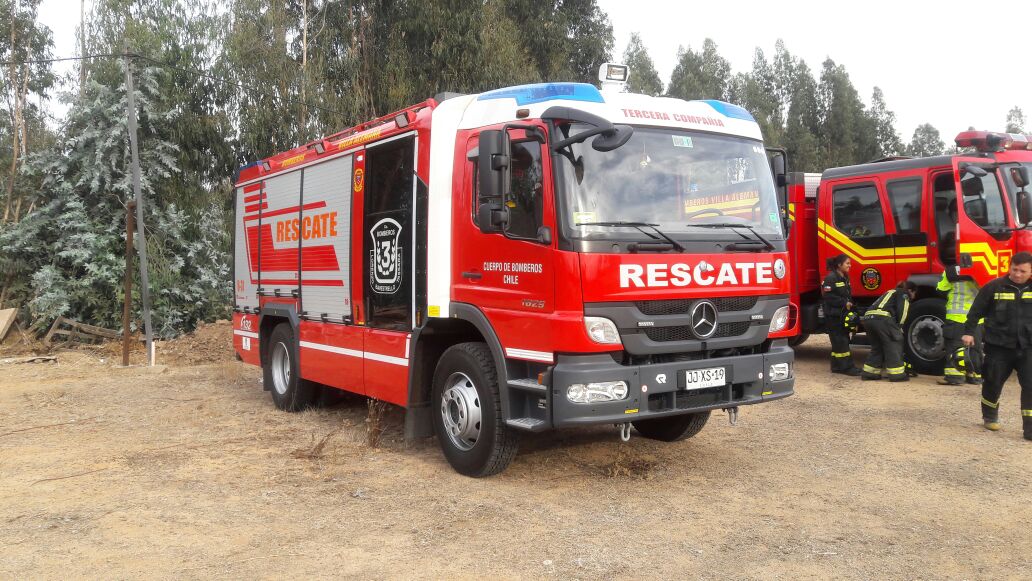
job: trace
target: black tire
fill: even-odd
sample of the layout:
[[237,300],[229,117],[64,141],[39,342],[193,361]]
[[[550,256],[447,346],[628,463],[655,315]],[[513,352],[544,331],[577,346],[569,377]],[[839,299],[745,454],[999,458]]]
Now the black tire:
[[789,338],[788,342],[789,346],[794,348],[801,345],[809,338],[810,334],[808,333],[801,333],[793,337]]
[[441,356],[434,373],[431,411],[435,433],[443,453],[450,465],[461,474],[477,478],[494,475],[504,470],[515,457],[518,447],[518,434],[506,425],[502,417],[498,376],[490,349],[483,343],[461,343],[448,348]]
[[306,409],[312,405],[318,393],[318,385],[300,378],[297,356],[298,351],[291,326],[285,322],[275,327],[269,336],[263,364],[263,377],[264,387],[271,393],[274,404],[278,409],[290,412],[296,412]]
[[696,413],[641,420],[632,422],[633,427],[644,437],[665,442],[674,442],[683,440],[694,436],[700,432],[706,424],[711,414],[710,410]]
[[943,375],[946,357],[945,344],[942,329],[945,318],[945,301],[937,298],[923,298],[910,305],[903,332],[904,336],[904,359],[911,364],[916,373],[928,375]]

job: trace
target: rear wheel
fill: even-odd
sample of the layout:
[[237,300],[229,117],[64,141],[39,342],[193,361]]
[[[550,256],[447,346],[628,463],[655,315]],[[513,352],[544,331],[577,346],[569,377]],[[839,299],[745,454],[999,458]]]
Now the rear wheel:
[[263,379],[265,388],[271,393],[273,401],[278,409],[291,412],[301,411],[311,406],[317,393],[318,386],[300,378],[298,363],[296,356],[297,352],[293,330],[289,324],[281,323],[275,327],[269,337],[267,350],[263,366]]
[[945,341],[942,330],[945,318],[945,301],[935,298],[927,298],[916,301],[910,305],[908,317],[903,330],[905,354],[906,359],[917,373],[931,375],[940,375],[944,372],[946,354]]
[[490,350],[485,343],[461,343],[448,348],[439,360],[434,376],[432,406],[435,432],[443,453],[451,466],[459,473],[473,477],[484,477],[499,473],[505,469],[515,456],[518,446],[518,435],[504,423],[501,411],[498,377]]
[[706,411],[696,413],[641,420],[632,423],[635,429],[644,437],[666,442],[674,442],[689,438],[699,433],[707,422],[711,412]]

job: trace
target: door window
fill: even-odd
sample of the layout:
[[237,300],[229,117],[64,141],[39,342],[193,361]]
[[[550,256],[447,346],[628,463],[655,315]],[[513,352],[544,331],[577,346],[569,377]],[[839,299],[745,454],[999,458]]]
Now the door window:
[[405,138],[366,150],[364,211],[365,241],[365,290],[368,306],[366,319],[370,326],[393,329],[411,329],[412,303],[412,243],[414,180],[413,168],[414,156],[414,138]]
[[903,234],[908,233],[917,233],[921,231],[921,201],[923,181],[919,178],[889,181],[886,187],[897,233]]
[[543,213],[543,174],[541,156],[541,145],[535,141],[512,142],[511,154],[511,184],[509,198],[504,202],[509,209],[509,220],[505,233],[515,238],[538,239],[538,228],[542,225]]
[[835,226],[841,231],[851,238],[865,238],[885,235],[884,219],[881,205],[877,189],[874,184],[865,184],[839,187],[833,190],[833,218]]

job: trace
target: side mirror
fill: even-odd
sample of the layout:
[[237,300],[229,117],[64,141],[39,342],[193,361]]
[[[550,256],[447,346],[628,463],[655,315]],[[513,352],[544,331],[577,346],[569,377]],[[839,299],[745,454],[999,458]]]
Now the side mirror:
[[961,183],[964,196],[970,197],[973,196],[979,196],[983,193],[984,188],[981,177],[976,175],[975,177],[970,177],[962,180]]
[[788,184],[787,177],[786,158],[782,155],[777,155],[772,158],[772,169],[777,187],[782,188],[786,187]]
[[552,234],[551,229],[547,226],[542,226],[538,228],[537,235],[537,241],[545,245],[550,245],[552,241]]
[[1017,193],[1017,198],[1018,220],[1023,224],[1029,224],[1032,220],[1032,196],[1026,191],[1022,190]]
[[1028,168],[1024,166],[1018,166],[1010,168],[1011,177],[1016,186],[1020,189],[1027,187],[1029,184],[1029,175]]
[[508,209],[502,204],[506,194],[506,187],[510,182],[510,144],[507,132],[498,130],[486,130],[479,135],[478,148],[478,180],[477,219],[480,230],[485,233],[492,233],[502,231],[508,221]]
[[633,128],[627,125],[615,125],[613,129],[600,135],[593,140],[591,145],[594,150],[602,152],[606,152],[614,150],[622,146],[630,139],[634,132]]

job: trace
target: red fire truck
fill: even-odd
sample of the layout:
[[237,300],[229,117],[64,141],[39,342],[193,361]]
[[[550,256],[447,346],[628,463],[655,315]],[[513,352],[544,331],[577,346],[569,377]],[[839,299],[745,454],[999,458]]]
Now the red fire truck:
[[[745,110],[727,103],[654,98],[585,84],[555,83],[506,88],[477,95],[444,95],[241,168],[236,176],[234,346],[241,360],[263,367],[264,385],[280,410],[303,410],[326,385],[404,406],[406,438],[436,436],[449,463],[462,474],[484,476],[502,471],[513,458],[520,433],[594,424],[616,424],[625,439],[633,426],[643,436],[670,442],[692,436],[703,427],[712,410],[727,410],[733,420],[740,406],[776,400],[793,394],[792,350],[787,344],[789,283],[785,239],[775,183],[757,124]],[[603,66],[609,84],[626,75],[626,67]]]
[[792,261],[792,304],[800,306],[800,317],[794,317],[793,344],[801,343],[810,333],[821,332],[820,287],[826,258],[844,253],[852,259],[851,282],[857,304],[863,307],[903,280],[915,281],[919,289],[918,299],[912,304],[904,331],[906,358],[918,372],[940,374],[946,357],[941,329],[945,316],[945,298],[935,287],[945,269],[952,268],[981,285],[1009,271],[1009,259],[1015,252],[1032,250],[1032,202],[1026,189],[1032,169],[1032,140],[1030,136],[969,130],[956,136],[957,147],[973,149],[972,153],[912,159],[896,158],[872,163],[826,170],[823,174],[788,174],[788,213],[792,225],[788,243]]

